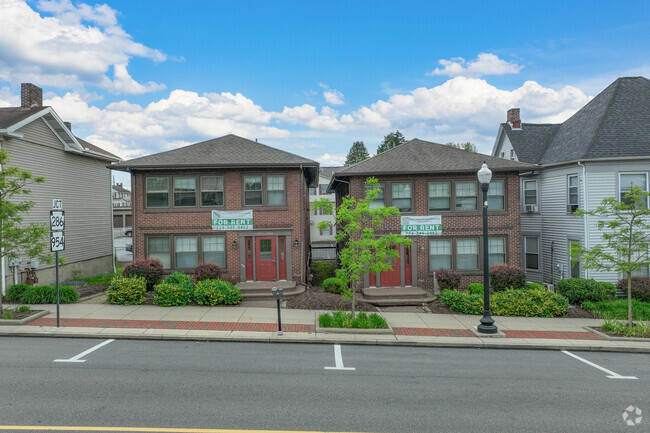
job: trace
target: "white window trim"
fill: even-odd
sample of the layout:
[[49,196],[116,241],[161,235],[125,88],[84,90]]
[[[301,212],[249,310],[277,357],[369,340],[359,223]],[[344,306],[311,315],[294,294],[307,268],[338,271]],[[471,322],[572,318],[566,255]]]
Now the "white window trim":
[[526,182],[535,182],[535,189],[536,195],[535,193],[536,202],[534,205],[537,210],[535,212],[539,212],[540,201],[539,198],[539,179],[523,179],[521,187],[522,194],[521,199],[522,208],[524,212],[527,212],[526,206],[527,206],[525,202]]
[[[542,259],[541,248],[541,239],[539,235],[522,235],[523,239],[523,249],[522,247],[523,253],[524,269],[536,272],[542,272],[543,268],[541,260]],[[537,251],[536,253],[538,257],[537,263],[538,267],[537,269],[533,268],[528,268],[527,263],[526,256],[528,253],[526,245],[526,238],[537,238]]]
[[644,175],[646,180],[645,190],[646,192],[650,191],[649,186],[649,181],[650,175],[649,177],[648,172],[640,171],[631,171],[629,172],[619,172],[618,174],[617,197],[617,201],[620,201],[621,197],[621,175]]
[[574,204],[578,207],[575,209],[580,209],[580,178],[579,174],[569,174],[566,178],[566,209],[567,213],[575,213],[570,210],[570,206],[574,205],[570,201],[570,188],[572,188],[570,185],[570,180],[573,176],[577,178],[577,186],[574,187],[577,188],[577,203]]

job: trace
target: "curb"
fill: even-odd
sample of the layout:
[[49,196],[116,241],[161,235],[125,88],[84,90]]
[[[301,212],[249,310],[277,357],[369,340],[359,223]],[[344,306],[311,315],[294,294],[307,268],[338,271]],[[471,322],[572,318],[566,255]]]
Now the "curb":
[[28,323],[32,321],[47,315],[50,314],[50,310],[43,310],[36,313],[25,318],[19,320],[15,319],[3,320],[0,321],[0,326],[14,326],[23,325]]
[[344,334],[371,335],[394,335],[394,331],[392,327],[387,324],[388,328],[376,328],[372,329],[358,328],[344,328],[322,327],[319,324],[318,318],[321,313],[317,312],[315,314],[315,333],[326,334]]
[[650,341],[650,339],[646,338],[629,337],[619,336],[613,336],[605,333],[594,328],[589,326],[585,326],[584,329],[597,335],[608,340],[615,341],[627,341],[642,342],[646,342]]

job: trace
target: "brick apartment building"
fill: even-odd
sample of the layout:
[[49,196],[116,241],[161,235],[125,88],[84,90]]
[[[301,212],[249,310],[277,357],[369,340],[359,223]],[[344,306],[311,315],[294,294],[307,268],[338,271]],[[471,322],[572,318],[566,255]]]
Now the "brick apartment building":
[[[484,245],[482,245],[482,193],[476,174],[485,161],[493,173],[488,194],[489,259],[490,265],[504,263],[521,266],[520,209],[520,189],[519,172],[536,170],[536,165],[501,159],[415,139],[335,173],[328,189],[336,193],[337,202],[345,195],[360,197],[365,194],[365,180],[372,175],[380,182],[382,193],[374,205],[397,206],[401,211],[402,217],[440,215],[442,229],[440,234],[428,236],[412,236],[411,248],[401,247],[400,256],[396,261],[392,270],[366,276],[363,287],[417,287],[428,290],[434,289],[433,272],[443,268],[459,272],[462,276],[461,286],[482,281]],[[391,217],[376,234],[401,233],[401,221],[399,217]]]
[[131,172],[133,216],[134,259],[156,258],[161,260],[166,271],[191,272],[199,263],[216,263],[222,267],[225,278],[235,281],[272,281],[291,280],[304,283],[306,278],[307,254],[310,240],[308,187],[317,187],[319,167],[317,162],[246,139],[233,135],[222,137],[176,149],[127,161],[110,168]]

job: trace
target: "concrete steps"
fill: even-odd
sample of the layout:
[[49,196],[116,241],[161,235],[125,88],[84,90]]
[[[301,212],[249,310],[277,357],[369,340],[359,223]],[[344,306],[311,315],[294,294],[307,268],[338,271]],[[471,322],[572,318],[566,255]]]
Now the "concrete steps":
[[393,288],[368,288],[362,289],[362,293],[356,298],[360,301],[369,303],[378,306],[396,306],[419,305],[430,302],[438,297],[422,289],[415,287],[395,287]]
[[283,288],[283,298],[287,298],[299,295],[305,292],[305,287],[293,281],[276,281],[274,282],[241,282],[235,285],[240,288],[244,297],[244,301],[249,300],[257,300],[261,301],[270,300],[275,300],[272,294],[271,289],[274,287]]

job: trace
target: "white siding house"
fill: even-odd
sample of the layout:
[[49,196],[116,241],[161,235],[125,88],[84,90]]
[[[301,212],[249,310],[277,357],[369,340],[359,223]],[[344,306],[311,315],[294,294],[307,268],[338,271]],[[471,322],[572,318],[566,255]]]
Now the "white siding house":
[[[327,194],[326,191],[334,172],[343,167],[320,167],[319,182],[318,188],[309,188],[310,214],[310,228],[312,259],[316,260],[329,259],[336,259],[336,245],[335,241],[336,229],[335,208],[330,215],[324,213],[323,209],[315,209],[314,202],[323,198],[329,199],[335,205],[335,194]],[[330,224],[328,229],[324,230],[319,228],[318,224],[323,221],[328,221]]]

